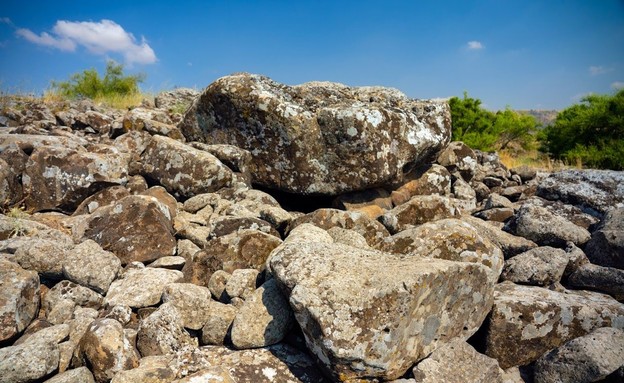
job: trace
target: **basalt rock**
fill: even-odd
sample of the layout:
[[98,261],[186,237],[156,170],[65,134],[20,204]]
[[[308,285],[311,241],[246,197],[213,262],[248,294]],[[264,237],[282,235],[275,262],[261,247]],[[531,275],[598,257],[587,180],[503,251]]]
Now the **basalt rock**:
[[336,194],[375,187],[400,179],[405,165],[420,163],[433,156],[448,143],[450,136],[450,114],[448,104],[441,102],[411,100],[395,89],[373,87],[353,88],[334,83],[314,82],[291,87],[277,83],[265,77],[247,74],[236,74],[219,79],[209,86],[195,102],[179,125],[187,140],[216,144],[231,144],[247,150],[252,154],[252,182],[269,188],[304,194]]
[[0,257],[0,342],[6,341],[23,332],[30,323],[37,315],[39,308],[39,293],[40,285],[39,278],[36,272],[24,270],[17,264]]

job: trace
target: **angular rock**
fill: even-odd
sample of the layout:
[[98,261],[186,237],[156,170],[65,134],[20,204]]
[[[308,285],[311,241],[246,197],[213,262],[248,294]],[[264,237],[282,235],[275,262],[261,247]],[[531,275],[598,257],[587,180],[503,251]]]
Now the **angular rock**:
[[80,354],[93,373],[96,382],[101,383],[110,381],[117,372],[138,367],[140,356],[134,347],[125,335],[121,324],[113,319],[97,319],[91,323],[80,341]]
[[230,169],[244,179],[246,184],[250,185],[251,179],[250,169],[252,157],[250,152],[233,145],[224,145],[220,144],[216,145],[209,145],[197,142],[193,142],[188,144],[197,149],[203,150],[211,154],[216,157]]
[[[4,147],[4,150],[0,149],[0,159],[4,161],[2,164],[0,172],[4,179],[2,182],[4,192],[0,192],[0,194],[4,194],[4,197],[0,201],[7,206],[14,206],[24,198],[22,182],[22,175],[29,158],[27,154],[16,145],[12,144]],[[0,137],[0,147],[3,147],[2,140]]]
[[624,206],[624,173],[622,172],[607,170],[567,170],[553,173],[539,184],[537,190],[537,195],[548,200],[559,200],[565,203],[577,206],[589,213],[599,217],[612,208]]
[[246,299],[253,294],[260,281],[260,274],[258,270],[254,269],[235,269],[228,278],[224,288],[227,299],[238,298]]
[[603,220],[597,228],[592,234],[592,237],[585,247],[585,251],[591,262],[603,266],[615,267],[624,270],[624,208],[616,208],[607,213]]
[[619,301],[624,301],[624,270],[609,267],[605,267],[588,263],[581,266],[568,276],[567,284],[574,288],[593,290],[608,294],[612,296]]
[[476,209],[477,201],[476,191],[466,182],[460,178],[456,178],[452,185],[452,191],[453,195],[456,199],[457,206],[464,211],[468,212],[472,211]]
[[191,147],[173,139],[160,136],[154,136],[141,156],[142,166],[142,175],[158,182],[174,195],[179,197],[188,198],[198,194],[217,191],[223,187],[229,186],[232,180],[232,172],[224,164],[211,154]]
[[191,337],[185,329],[182,322],[182,318],[178,310],[170,303],[165,303],[140,323],[137,336],[137,346],[142,356],[163,355],[172,353],[186,346],[197,347],[197,339]]
[[461,219],[476,228],[481,235],[487,238],[503,251],[504,257],[507,259],[512,257],[518,254],[529,250],[538,246],[534,242],[521,237],[516,236],[503,231],[496,227],[478,218],[465,215],[461,217]]
[[197,330],[201,329],[205,324],[207,320],[207,316],[211,309],[213,302],[211,298],[211,292],[207,287],[194,285],[189,283],[172,283],[165,287],[162,297],[163,303],[170,302],[176,308],[182,320],[183,326],[190,329]]
[[[335,243],[340,243],[354,247],[366,249],[370,249],[370,247],[363,236],[359,233],[353,230],[344,229],[339,227],[334,227],[327,230],[327,234],[329,234],[333,239]],[[323,242],[317,240],[319,242]]]
[[177,380],[171,383],[192,383],[196,382],[209,383],[238,383],[225,368],[218,366],[214,366],[202,370],[198,372],[181,379]]
[[504,208],[514,208],[514,204],[507,198],[496,193],[492,193],[484,200],[483,205],[483,209]]
[[238,232],[246,229],[257,230],[275,236],[276,238],[280,238],[279,232],[278,232],[267,222],[258,218],[246,217],[221,216],[210,221],[212,228],[210,235],[211,238],[219,237]]
[[332,204],[335,207],[339,209],[351,211],[360,211],[366,214],[373,219],[377,218],[376,212],[382,212],[386,210],[392,209],[392,200],[387,190],[380,188],[375,188],[362,191],[347,193],[339,196],[335,198]]
[[94,241],[88,239],[68,252],[62,264],[63,275],[69,280],[92,289],[97,292],[105,295],[111,283],[117,276],[121,268],[121,263],[118,257],[112,253],[104,250]]
[[31,239],[18,248],[10,259],[15,262],[19,263],[22,268],[35,271],[45,277],[55,279],[59,279],[63,276],[62,269],[62,265],[68,251],[62,244],[50,239]]
[[[44,296],[42,300],[42,308],[46,314],[47,318],[54,323],[61,323],[65,320],[57,321],[62,318],[71,319],[73,308],[75,306],[79,306],[93,308],[97,309],[101,307],[103,299],[101,295],[86,287],[77,284],[70,281],[64,280],[54,285]],[[52,320],[55,311],[57,311],[56,315],[63,314],[61,317],[57,316],[57,320]],[[61,312],[68,307],[72,308],[67,312]]]
[[36,272],[24,270],[17,264],[0,257],[0,343],[12,339],[25,330],[31,322],[38,314],[40,302],[40,286],[39,277]]
[[536,360],[547,351],[559,346],[567,341],[589,333],[595,329],[606,326],[620,328],[624,328],[624,305],[610,297],[602,294],[581,291],[577,292],[570,291],[558,292],[539,287],[522,286],[511,283],[497,284],[494,299],[494,305],[486,329],[486,355],[497,359],[502,369],[526,365]]
[[90,214],[100,207],[109,205],[131,194],[126,187],[119,185],[115,186],[111,186],[99,191],[83,200],[73,213],[73,215]]
[[218,302],[214,302],[210,311],[206,313],[206,322],[201,331],[201,343],[209,345],[223,345],[226,341],[229,330],[236,316],[238,309],[231,305],[222,304]]
[[437,162],[448,169],[451,173],[460,175],[464,181],[469,182],[473,177],[477,171],[478,166],[477,157],[473,150],[461,141],[456,141],[448,144],[438,155]]
[[484,220],[489,221],[504,222],[514,215],[514,209],[510,208],[491,208],[493,209],[484,210],[476,213],[473,215]]
[[192,103],[200,94],[197,90],[189,88],[177,88],[170,91],[161,92],[154,98],[155,107],[169,111],[175,110],[178,113],[182,113],[177,109],[188,109]]
[[284,245],[273,253],[269,262],[275,278],[288,293],[291,306],[304,333],[308,349],[317,357],[321,364],[334,379],[347,380],[381,378],[389,380],[401,377],[411,365],[438,347],[457,337],[465,339],[478,329],[490,309],[493,287],[487,268],[480,264],[403,257],[375,251],[367,251],[343,245],[319,243],[294,243]]
[[413,372],[416,381],[420,383],[429,383],[448,382],[463,383],[482,382],[503,383],[502,372],[496,360],[479,353],[471,346],[462,340],[456,340],[437,349],[427,358],[420,362],[414,367]]
[[535,365],[535,383],[574,382],[593,382],[598,381],[606,377],[624,364],[624,330],[608,327],[602,327],[588,334],[569,341],[561,346],[539,358]]
[[113,205],[102,207],[89,216],[84,237],[95,241],[104,249],[112,252],[121,260],[122,266],[134,261],[143,262],[149,262],[164,256],[175,255],[176,245],[171,219],[168,208],[163,204],[153,197],[131,195],[120,200]]
[[568,240],[579,246],[587,242],[590,238],[590,233],[586,230],[559,216],[553,214],[545,208],[532,205],[523,205],[507,223],[505,227],[505,230],[515,235],[531,240],[540,245],[547,246],[564,247]]
[[435,164],[432,165],[420,166],[407,173],[404,177],[404,183],[392,192],[391,196],[394,206],[398,206],[408,201],[415,195],[429,195],[433,194],[444,195],[449,195],[451,191],[451,174],[442,166]]
[[526,165],[522,165],[522,166],[515,167],[511,169],[510,170],[511,174],[518,175],[523,183],[527,182],[533,179],[537,176],[537,172],[535,168],[532,168]]
[[153,356],[141,358],[140,367],[129,370],[121,371],[116,374],[110,383],[169,383],[173,382],[176,377],[175,372],[168,365],[170,358],[171,357]]
[[49,379],[43,383],[95,383],[94,377],[90,370],[86,367],[79,367],[79,368],[68,370],[64,372],[60,373]]
[[242,349],[263,347],[280,342],[286,335],[294,323],[294,317],[287,300],[283,295],[274,279],[270,279],[257,289],[245,301],[236,315],[232,325],[231,336],[232,342],[235,348]]
[[398,206],[382,215],[379,220],[388,230],[391,234],[395,234],[408,228],[429,222],[452,217],[456,217],[461,215],[460,209],[456,207],[452,199],[444,196],[432,195],[426,196],[414,196],[407,202]]
[[208,283],[208,287],[213,297],[217,300],[226,300],[225,289],[229,278],[230,278],[231,274],[226,272],[222,270],[217,270],[211,275]]
[[247,74],[237,74],[219,79],[207,87],[185,116],[179,127],[189,141],[198,141],[214,144],[231,144],[250,151],[252,155],[252,182],[266,187],[295,193],[332,195],[379,186],[400,178],[404,166],[409,163],[420,163],[440,150],[450,139],[450,115],[448,103],[410,100],[398,90],[375,87],[351,88],[337,83],[314,82],[292,87],[276,83],[265,77]]
[[565,251],[560,249],[545,246],[536,248],[515,256],[505,262],[505,266],[501,275],[501,281],[511,281],[516,283],[540,286],[548,286],[560,282],[569,261]]
[[110,306],[121,305],[137,308],[152,306],[160,302],[163,292],[168,284],[178,282],[182,280],[183,276],[182,272],[175,270],[170,270],[158,268],[133,268],[124,271],[120,278],[114,281],[111,285],[105,298],[105,303]]
[[31,382],[43,379],[59,367],[59,349],[57,343],[48,339],[38,339],[35,337],[30,340],[19,345],[0,348],[0,383],[22,383]]
[[84,199],[95,192],[111,184],[122,184],[126,182],[128,176],[127,169],[128,158],[113,147],[109,146],[99,152],[88,152],[84,149],[80,150],[71,149],[66,147],[44,146],[34,149],[26,166],[22,181],[27,198],[25,202],[28,208],[35,211],[55,209],[71,213],[79,204]]
[[548,201],[542,198],[534,196],[526,199],[522,204],[530,204],[546,208],[548,210],[555,215],[559,216],[585,229],[589,230],[593,225],[597,224],[600,220],[593,216],[584,212],[579,208],[573,205],[565,204],[560,201]]

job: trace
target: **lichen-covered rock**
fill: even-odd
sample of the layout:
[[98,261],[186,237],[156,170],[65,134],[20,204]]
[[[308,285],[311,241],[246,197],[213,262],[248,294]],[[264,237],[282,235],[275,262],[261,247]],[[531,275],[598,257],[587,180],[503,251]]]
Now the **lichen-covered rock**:
[[225,342],[230,328],[235,318],[238,311],[236,307],[218,302],[213,302],[209,310],[206,314],[206,322],[201,331],[201,343],[209,345],[223,345]]
[[565,203],[575,205],[596,216],[600,216],[612,208],[624,206],[624,172],[608,170],[566,170],[559,172],[553,173],[539,184],[537,190],[537,195],[549,200],[559,200]]
[[59,367],[59,350],[57,341],[44,338],[31,337],[30,339],[22,344],[0,348],[0,383],[26,383],[40,380],[49,375]]
[[351,88],[337,83],[314,82],[292,87],[280,84],[260,75],[238,74],[221,78],[206,88],[185,116],[179,127],[189,141],[200,141],[212,144],[231,144],[250,151],[252,155],[252,172],[253,182],[269,188],[304,194],[337,194],[379,186],[401,178],[403,166],[409,163],[418,163],[434,155],[447,144],[450,137],[450,111],[447,103],[443,102],[410,100],[398,90],[375,87]]
[[569,261],[565,251],[560,249],[545,246],[536,248],[515,256],[505,262],[505,266],[501,275],[501,280],[506,281],[511,281],[516,283],[540,286],[548,286],[560,282]]
[[507,259],[536,247],[537,247],[537,244],[522,237],[516,236],[503,231],[496,227],[478,218],[465,215],[461,217],[461,219],[476,228],[481,235],[487,238],[503,251],[504,257]]
[[275,236],[276,238],[280,238],[280,234],[275,230],[271,224],[258,218],[250,217],[220,216],[210,221],[211,228],[211,232],[210,234],[211,238],[219,237],[238,232],[246,229],[257,230]]
[[359,248],[370,249],[370,247],[363,236],[359,233],[353,230],[345,229],[338,227],[333,227],[326,231],[332,238],[335,243],[339,243]]
[[141,155],[142,167],[142,175],[158,182],[174,195],[185,198],[191,197],[198,194],[216,191],[223,187],[229,186],[232,180],[232,172],[220,161],[208,152],[196,149],[170,138],[155,135]]
[[9,259],[19,264],[23,269],[35,271],[45,277],[56,279],[60,279],[63,275],[62,270],[62,266],[68,250],[63,244],[51,239],[38,239],[33,238],[26,242],[16,250],[14,254]]
[[610,295],[620,301],[624,301],[624,270],[610,267],[605,267],[589,263],[581,266],[568,276],[567,282],[569,286],[575,288],[599,291]]
[[398,206],[379,217],[379,221],[387,228],[390,233],[395,234],[409,228],[429,222],[452,217],[456,217],[461,215],[460,209],[456,207],[454,200],[448,197],[436,195],[428,195],[426,196],[414,196],[407,202]]
[[261,279],[259,271],[255,269],[235,269],[228,278],[224,288],[226,299],[239,298],[246,299],[256,291],[256,289],[261,282]]
[[170,302],[176,308],[182,320],[183,326],[190,329],[197,330],[201,329],[205,324],[207,320],[207,316],[211,309],[212,302],[210,290],[206,287],[187,283],[172,283],[165,287],[162,297],[163,303]]
[[158,108],[179,113],[184,111],[190,107],[194,99],[198,97],[200,93],[196,90],[191,88],[177,88],[170,91],[161,92],[155,97],[154,101],[156,108]]
[[89,216],[84,234],[85,239],[92,239],[104,249],[112,252],[121,260],[122,266],[134,261],[143,262],[149,262],[164,256],[175,255],[176,245],[170,214],[167,206],[153,197],[147,196],[132,195],[121,199],[112,205],[102,207]]
[[137,335],[137,346],[140,352],[143,357],[148,356],[170,354],[187,346],[197,347],[197,339],[190,336],[183,326],[182,317],[177,309],[170,303],[165,303],[146,318],[141,321],[139,327]]
[[335,198],[332,204],[333,206],[343,210],[354,211],[360,211],[368,215],[373,219],[377,218],[378,214],[386,210],[392,209],[392,200],[388,191],[382,188],[374,188],[365,190],[343,194]]
[[277,248],[270,260],[270,267],[280,285],[288,292],[290,304],[303,331],[308,348],[318,359],[329,375],[342,381],[364,378],[394,379],[402,376],[411,365],[441,345],[455,338],[465,339],[478,329],[490,309],[493,283],[485,266],[476,263],[410,258],[374,251],[368,251],[338,244],[314,243],[293,243]]
[[64,372],[60,373],[56,375],[50,379],[46,380],[45,383],[95,383],[94,377],[90,370],[86,367],[79,367],[79,368],[68,370]]
[[294,317],[287,300],[283,295],[274,279],[270,279],[257,289],[247,298],[236,315],[232,325],[231,335],[232,343],[237,349],[241,349],[263,347],[280,342],[285,336],[290,329],[294,321]]
[[88,240],[78,245],[68,252],[62,263],[62,268],[64,276],[69,280],[92,289],[101,294],[106,294],[109,287],[112,282],[116,277],[121,268],[121,263],[118,257],[112,253],[104,250],[94,241]]
[[94,291],[88,288],[66,280],[59,282],[47,291],[42,300],[41,307],[45,314],[48,321],[52,323],[62,323],[71,319],[73,311],[76,306],[86,307],[98,309],[102,306],[102,296]]
[[289,226],[289,232],[298,226],[305,223],[310,223],[323,229],[327,230],[333,227],[339,227],[356,231],[364,236],[367,242],[371,247],[376,248],[385,238],[390,236],[389,232],[380,222],[370,219],[367,215],[360,212],[351,212],[332,209],[322,208],[293,220]]
[[197,382],[208,383],[238,383],[231,375],[227,370],[222,367],[218,366],[212,366],[190,375],[184,378],[173,381],[172,383],[193,383]]
[[26,197],[25,202],[28,208],[36,211],[54,209],[68,212],[72,212],[82,200],[97,191],[111,184],[122,184],[127,181],[128,173],[128,157],[112,146],[102,146],[97,150],[87,151],[83,148],[80,150],[57,146],[43,146],[34,150],[27,163],[22,179]]
[[624,208],[616,208],[607,213],[603,220],[598,227],[592,234],[592,236],[585,248],[586,253],[591,262],[602,266],[615,267],[624,270]]
[[624,330],[608,327],[602,327],[588,334],[569,341],[539,358],[535,365],[535,383],[576,382],[593,382],[598,381],[606,377],[624,364]]
[[111,381],[111,383],[172,383],[176,377],[175,372],[168,365],[170,357],[158,356],[149,356],[141,359],[139,367],[129,370],[120,371],[115,375]]
[[101,190],[83,200],[78,206],[72,215],[90,214],[100,207],[109,205],[131,194],[123,185],[115,185]]
[[451,173],[460,175],[464,181],[469,182],[474,176],[478,169],[477,157],[473,150],[461,141],[456,141],[450,143],[438,155],[437,162],[448,169]]
[[522,286],[511,283],[497,284],[494,296],[494,304],[486,330],[486,355],[498,360],[502,369],[525,365],[534,361],[547,351],[559,346],[569,340],[586,334],[600,327],[624,328],[624,305],[610,297],[602,294],[579,291],[575,292],[571,291],[559,292],[539,287]]
[[232,272],[237,269],[248,268],[254,268],[258,270],[262,270],[267,259],[272,250],[282,243],[281,239],[270,234],[258,230],[246,229],[223,236],[210,241],[205,251],[213,254],[223,262],[223,271]]
[[510,169],[511,174],[514,175],[518,175],[523,183],[525,183],[533,179],[537,176],[537,170],[526,165],[521,165],[523,166],[518,166]]
[[586,230],[542,207],[528,204],[522,206],[510,220],[506,223],[505,230],[515,235],[531,240],[540,245],[560,247],[564,247],[567,241],[570,241],[577,245],[581,245],[587,242],[590,238],[590,233]]
[[543,207],[555,215],[563,218],[585,229],[589,230],[594,225],[601,221],[593,215],[583,212],[581,208],[558,201],[549,201],[539,197],[534,196],[524,200],[522,203]]
[[444,195],[449,195],[451,191],[451,176],[447,169],[442,166],[435,164],[423,166],[414,168],[404,176],[404,181],[397,189],[392,192],[391,196],[394,206],[398,206],[408,201],[415,195],[429,195],[433,194]]
[[0,257],[0,343],[12,339],[25,330],[30,323],[38,314],[40,303],[39,291],[40,287],[39,277],[36,272],[25,270],[15,263]]
[[252,157],[250,152],[236,146],[223,144],[209,145],[198,142],[192,142],[188,144],[195,148],[208,152],[217,158],[231,170],[241,177],[247,185],[251,185],[251,174],[250,172]]
[[114,281],[111,285],[105,298],[105,303],[110,306],[121,305],[137,308],[152,306],[160,302],[162,294],[168,284],[177,282],[182,280],[183,276],[182,272],[175,270],[171,270],[159,268],[132,268],[124,271],[120,278]]
[[473,215],[484,220],[489,221],[504,222],[513,216],[515,212],[513,208],[493,208],[491,209],[483,210],[476,213]]
[[420,383],[437,383],[441,382],[470,383],[482,382],[503,383],[502,372],[496,360],[479,353],[471,346],[463,340],[456,340],[437,349],[427,358],[421,361],[414,367],[413,372],[416,381]]

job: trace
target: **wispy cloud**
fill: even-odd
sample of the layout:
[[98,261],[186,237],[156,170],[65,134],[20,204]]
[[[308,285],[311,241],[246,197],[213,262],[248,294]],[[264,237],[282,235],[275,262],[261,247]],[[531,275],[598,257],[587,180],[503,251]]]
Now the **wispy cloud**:
[[138,43],[133,34],[127,32],[118,24],[110,20],[102,20],[98,22],[75,22],[58,20],[50,33],[44,32],[37,34],[27,29],[21,28],[16,31],[17,35],[35,44],[51,47],[63,51],[74,52],[78,46],[83,47],[93,54],[106,56],[110,53],[117,53],[122,55],[127,63],[149,64],[157,61],[155,53],[143,36]]
[[469,41],[466,46],[468,50],[481,50],[485,48],[485,47],[481,42],[477,41]]
[[591,76],[595,76],[611,72],[614,69],[602,66],[590,66],[589,69],[588,69]]
[[0,17],[0,24],[6,24],[12,26],[13,26],[13,24],[10,18],[6,17]]
[[624,82],[622,81],[616,81],[611,84],[611,88],[616,90],[623,89],[624,89]]

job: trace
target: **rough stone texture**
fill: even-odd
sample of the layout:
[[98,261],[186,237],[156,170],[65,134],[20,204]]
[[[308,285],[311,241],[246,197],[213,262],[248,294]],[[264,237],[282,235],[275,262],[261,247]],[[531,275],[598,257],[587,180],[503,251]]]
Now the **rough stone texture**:
[[597,224],[600,220],[594,216],[584,212],[578,207],[564,203],[560,201],[549,201],[539,197],[534,196],[524,200],[522,203],[543,207],[555,215],[559,216],[585,229],[589,230],[593,225]]
[[92,289],[101,294],[106,294],[110,285],[120,271],[121,265],[119,258],[112,253],[104,250],[94,241],[88,239],[68,252],[62,264],[63,275],[69,280]]
[[441,151],[437,158],[437,162],[448,169],[452,173],[461,175],[462,179],[467,182],[471,181],[478,169],[478,164],[476,155],[472,149],[462,142],[456,141],[450,143],[445,149]]
[[515,212],[513,208],[492,208],[475,213],[474,216],[482,219],[487,221],[491,221],[504,222],[514,215]]
[[20,264],[21,267],[27,270],[32,270],[48,278],[59,279],[62,277],[62,265],[67,253],[67,248],[60,243],[51,239],[37,239],[27,241],[15,251],[10,260]]
[[526,165],[523,165],[510,169],[511,174],[514,175],[518,175],[521,179],[522,182],[525,183],[537,177],[537,170]]
[[173,381],[172,383],[194,383],[198,382],[207,383],[237,383],[228,371],[222,367],[218,366],[214,366],[203,369],[199,372],[195,373],[184,378]]
[[142,356],[164,355],[172,353],[186,346],[192,346],[197,347],[197,339],[191,337],[185,329],[182,322],[182,318],[178,310],[170,303],[165,303],[140,323],[137,335],[137,346]]
[[575,288],[599,291],[610,295],[620,301],[624,301],[624,270],[608,267],[600,266],[588,263],[581,266],[568,276],[567,282],[571,287]]
[[617,328],[605,327],[597,329],[589,334],[573,339],[538,359],[535,365],[535,383],[574,382],[595,382],[606,377],[624,364],[624,331]]
[[287,300],[279,289],[275,279],[271,279],[258,288],[254,292],[245,302],[237,313],[232,325],[231,336],[232,342],[235,348],[241,349],[263,347],[277,343],[281,341],[289,330],[294,322],[294,317]]
[[36,272],[25,270],[15,263],[0,257],[0,343],[13,338],[23,332],[30,323],[38,314],[40,302],[40,285],[39,278]]
[[320,208],[313,212],[297,218],[291,222],[288,232],[289,232],[299,225],[306,223],[310,223],[323,229],[327,230],[333,227],[338,227],[353,230],[363,235],[370,246],[374,248],[378,246],[384,239],[390,235],[385,227],[379,222],[371,219],[365,214],[358,212],[350,212],[333,209]]
[[229,234],[238,232],[246,229],[257,230],[275,236],[276,238],[280,238],[279,232],[276,231],[271,224],[261,219],[250,217],[221,216],[210,221],[212,229],[210,234],[211,238],[224,236]]
[[228,305],[217,302],[213,302],[210,310],[206,314],[206,322],[201,332],[201,343],[211,345],[222,345],[225,343],[230,327],[236,316],[238,309],[231,305]]
[[411,365],[441,345],[457,337],[465,339],[479,328],[491,306],[492,282],[487,268],[481,264],[438,260],[408,258],[375,251],[367,251],[337,244],[313,243],[295,243],[284,245],[274,252],[270,260],[270,266],[279,283],[286,289],[296,318],[303,331],[308,348],[335,379],[345,380],[363,378],[375,378],[394,379],[402,376]]
[[30,340],[18,345],[0,348],[0,383],[23,383],[37,381],[49,375],[59,367],[59,350],[57,342],[44,338],[31,337]]
[[565,251],[560,249],[545,246],[536,248],[515,256],[505,262],[505,266],[501,275],[501,280],[505,281],[508,280],[516,283],[543,286],[548,286],[560,282],[569,261]]
[[391,193],[392,202],[396,207],[408,201],[415,195],[429,195],[434,194],[445,195],[449,195],[451,191],[451,176],[447,169],[437,164],[420,166],[407,173],[404,177],[404,182],[395,190]]
[[514,208],[514,204],[507,198],[496,193],[491,193],[483,202],[483,209],[504,208]]
[[533,241],[540,245],[560,247],[564,247],[567,241],[570,241],[577,245],[581,245],[587,242],[590,238],[590,233],[586,230],[559,216],[555,215],[545,208],[528,204],[530,205],[523,205],[507,223],[504,229],[515,235],[520,236]]
[[79,368],[68,370],[57,375],[45,381],[44,383],[95,383],[94,377],[90,370],[86,367],[79,367]]
[[216,270],[210,277],[207,288],[208,287],[213,297],[217,300],[221,300],[226,298],[225,294],[224,294],[228,279],[230,278],[231,274],[226,272],[222,270]]
[[624,270],[624,208],[616,208],[607,213],[597,229],[592,233],[592,237],[585,247],[585,251],[589,259],[594,263],[603,266],[615,267]]
[[216,191],[223,187],[229,186],[232,180],[232,172],[220,161],[208,152],[196,149],[170,138],[159,136],[154,136],[141,156],[142,166],[142,175],[149,179],[156,180],[171,193],[179,197],[187,198],[198,194]]
[[451,217],[456,217],[461,215],[460,209],[455,206],[453,199],[444,196],[434,195],[428,195],[426,196],[414,196],[407,202],[398,206],[382,215],[379,220],[388,230],[390,233],[395,234],[409,228],[425,223]]
[[477,206],[477,198],[476,191],[466,182],[460,178],[456,178],[452,185],[452,191],[453,195],[456,199],[457,204],[463,211],[470,212],[475,210]]
[[493,284],[497,282],[503,268],[503,256],[501,250],[469,224],[457,219],[445,219],[421,225],[421,226],[406,230],[387,239],[384,244],[383,250],[391,253],[404,254],[455,261],[481,263],[490,269],[490,279]]
[[149,356],[141,359],[139,367],[132,369],[118,372],[110,383],[172,383],[176,377],[176,375],[172,368],[168,367],[169,358],[160,356]]
[[238,298],[246,299],[254,293],[260,282],[260,274],[258,270],[254,269],[235,269],[228,278],[224,288],[227,299]]
[[181,270],[186,262],[185,258],[181,256],[164,256],[147,265],[147,267],[161,268],[177,270]]
[[177,88],[170,91],[161,92],[155,97],[154,102],[156,107],[162,109],[170,111],[173,109],[188,109],[192,103],[200,94],[197,90],[190,88]]
[[363,236],[359,233],[352,230],[345,229],[338,227],[334,227],[327,230],[327,234],[329,234],[333,239],[335,243],[340,243],[354,247],[366,249],[370,249],[370,247]]
[[72,212],[82,200],[97,191],[111,184],[121,184],[127,181],[127,166],[128,158],[113,147],[108,146],[99,150],[91,151],[71,149],[66,147],[43,146],[34,150],[27,163],[22,179],[24,190],[27,197],[25,201],[28,208],[36,211],[52,209],[56,209],[67,212]]
[[134,368],[138,366],[140,357],[136,350],[124,333],[122,325],[118,322],[112,319],[97,319],[91,323],[80,341],[79,350],[81,357],[90,368],[94,376],[96,382],[101,383],[110,381],[117,372]]
[[624,172],[607,170],[566,170],[560,172],[554,173],[540,182],[537,189],[537,195],[549,200],[557,200],[580,207],[584,210],[593,215],[599,216],[605,213],[612,208],[617,207],[624,207]]
[[132,268],[125,271],[120,277],[111,284],[105,299],[105,303],[110,306],[121,305],[137,308],[152,306],[160,302],[163,291],[168,284],[177,282],[182,280],[183,275],[180,271],[157,268]]
[[274,189],[303,194],[337,194],[379,186],[401,178],[403,166],[424,161],[447,144],[450,137],[450,111],[447,103],[441,102],[411,100],[395,89],[372,87],[352,88],[339,84],[324,82],[314,82],[292,87],[279,84],[261,75],[237,74],[219,79],[206,88],[185,116],[179,127],[189,141],[200,141],[213,144],[231,144],[250,151],[252,155],[252,182]]
[[170,302],[176,308],[182,320],[184,327],[195,330],[201,329],[205,324],[207,320],[207,316],[211,309],[212,302],[210,290],[206,287],[196,285],[188,283],[172,283],[165,287],[162,297],[163,303]]
[[603,294],[579,291],[575,292],[571,291],[558,292],[539,287],[522,286],[511,283],[497,284],[494,299],[494,304],[486,330],[486,354],[498,360],[501,368],[526,365],[537,359],[547,351],[559,346],[569,340],[586,334],[597,328],[606,326],[624,329],[624,305]]
[[251,175],[250,171],[252,158],[251,153],[248,151],[232,145],[224,145],[220,144],[214,145],[209,145],[197,142],[191,142],[189,146],[208,152],[217,158],[237,175],[241,177],[246,185],[251,185]]
[[46,314],[47,319],[53,323],[61,323],[71,318],[74,306],[79,306],[99,309],[102,304],[102,296],[90,289],[66,280],[59,282],[50,289],[46,293],[43,297],[41,307]]
[[380,188],[375,188],[362,191],[352,192],[341,195],[335,198],[331,205],[339,209],[351,211],[360,211],[366,214],[373,219],[377,218],[378,214],[386,210],[392,209],[392,200],[387,190]]
[[503,383],[502,372],[498,365],[497,361],[479,353],[471,346],[462,340],[456,340],[437,349],[427,358],[420,362],[414,367],[413,372],[416,382],[423,383],[436,383],[443,382],[466,383],[484,382],[499,383]]
[[13,206],[23,199],[22,174],[29,159],[28,155],[15,144],[7,146],[3,146],[3,139],[6,139],[6,135],[0,135],[0,155],[0,159],[5,162],[2,164],[0,172],[4,178],[2,182],[2,188],[4,192],[0,191],[5,196],[0,201],[7,206]]
[[118,200],[131,194],[126,187],[119,185],[111,186],[99,191],[83,200],[78,206],[72,215],[91,214],[98,208],[102,206],[106,206],[116,202]]
[[282,243],[281,239],[273,235],[262,232],[258,230],[246,229],[223,236],[210,241],[205,251],[220,260],[223,264],[222,269],[230,273],[237,269],[246,268],[254,268],[258,270],[262,270],[267,258],[273,249]]
[[522,237],[515,236],[503,231],[496,227],[478,218],[464,215],[461,219],[476,228],[481,235],[487,238],[502,250],[505,258],[507,259],[536,247],[537,247],[537,244]]
[[111,205],[100,208],[89,216],[84,237],[95,241],[104,249],[112,252],[121,260],[122,266],[134,261],[143,262],[149,262],[164,256],[175,255],[176,245],[170,214],[167,206],[160,202],[156,198],[148,196],[128,196]]

